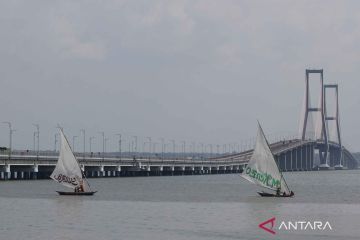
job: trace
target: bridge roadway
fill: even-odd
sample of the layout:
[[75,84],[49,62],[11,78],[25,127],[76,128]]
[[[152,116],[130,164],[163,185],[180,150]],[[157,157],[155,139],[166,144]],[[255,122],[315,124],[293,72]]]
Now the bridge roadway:
[[[254,150],[251,150],[240,153],[213,158],[203,159],[161,159],[157,158],[143,159],[120,158],[77,157],[80,164],[84,172],[87,177],[116,177],[123,176],[176,175],[208,174],[227,173],[239,173],[243,167],[249,160]],[[278,165],[282,171],[309,171],[318,169],[316,161],[314,161],[316,149],[321,148],[323,143],[311,140],[302,141],[298,139],[275,142],[270,146]],[[21,155],[12,155],[10,161],[7,155],[0,155],[0,179],[25,179],[48,178],[55,167],[58,156],[47,156]],[[340,169],[353,169],[358,167],[358,162],[347,149],[342,148],[342,162],[334,149],[339,148],[339,145],[335,143],[330,143],[329,156],[329,169],[333,169],[337,166],[341,165]]]
[[[316,150],[320,148],[324,147],[324,142],[320,141],[308,140],[303,141],[299,139],[294,139],[292,140],[280,141],[270,145],[271,150],[279,167],[283,171],[305,171],[318,170],[320,163],[314,159],[318,156],[316,156]],[[358,161],[346,148],[342,147],[342,156],[338,154],[341,151],[337,151],[340,147],[336,142],[329,142],[329,154],[328,163],[329,167],[326,169],[354,169],[358,168]],[[245,152],[214,158],[212,160],[232,160],[245,163],[249,161],[254,150],[250,150]]]
[[[202,159],[168,159],[140,158],[135,160],[130,158],[120,158],[77,157],[82,169],[87,177],[108,177],[131,176],[143,176],[180,175],[209,174],[239,173],[242,168],[243,162],[239,160],[227,159],[222,160]],[[48,156],[22,155],[12,155],[10,161],[7,155],[0,155],[0,179],[41,179],[48,178],[53,170],[57,162],[58,156]]]

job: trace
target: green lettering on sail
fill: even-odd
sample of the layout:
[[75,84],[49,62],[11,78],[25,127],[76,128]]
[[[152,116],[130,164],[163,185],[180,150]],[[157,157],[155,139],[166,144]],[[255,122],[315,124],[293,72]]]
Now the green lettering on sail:
[[276,188],[281,187],[281,181],[276,179],[271,176],[271,174],[261,172],[251,168],[247,166],[244,172],[252,178],[262,183],[267,186],[272,188]]

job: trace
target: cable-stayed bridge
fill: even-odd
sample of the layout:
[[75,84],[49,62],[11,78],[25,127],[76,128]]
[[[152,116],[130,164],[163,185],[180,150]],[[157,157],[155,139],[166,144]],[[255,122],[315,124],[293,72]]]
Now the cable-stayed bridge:
[[[340,122],[338,88],[338,84],[324,84],[322,69],[306,69],[305,82],[306,86],[303,110],[300,123],[299,137],[275,142],[270,146],[280,169],[284,171],[304,171],[334,169],[353,169],[358,168],[358,162],[350,152],[342,143],[340,128]],[[178,157],[174,158],[161,156],[154,157],[130,158],[103,157],[83,156],[77,157],[84,172],[88,177],[100,177],[165,175],[232,173],[240,172],[250,159],[253,150],[248,150],[240,153],[223,155],[211,158]],[[11,155],[10,151],[8,155],[0,155],[0,179],[25,179],[48,178],[57,163],[57,155]],[[310,99],[310,81],[318,81],[319,85],[318,96],[319,101],[313,106]],[[333,110],[329,102],[330,90],[333,94]],[[314,79],[310,78],[312,74],[320,76]]]
[[[305,73],[305,95],[303,109],[300,124],[299,137],[294,139],[281,141],[271,144],[271,148],[278,164],[281,170],[286,171],[306,171],[318,169],[322,170],[331,169],[353,169],[358,167],[358,162],[348,149],[343,146],[341,137],[340,126],[339,97],[337,84],[324,84],[323,69],[307,69]],[[237,154],[219,157],[219,160],[229,159],[240,160],[246,162],[251,158],[252,150]],[[319,101],[313,106],[310,99],[311,95],[311,81],[318,81],[319,86],[318,93],[318,97]],[[328,99],[332,90],[333,94],[333,99]],[[310,78],[311,75],[316,75],[320,78]],[[330,100],[333,100],[332,109],[331,108]]]

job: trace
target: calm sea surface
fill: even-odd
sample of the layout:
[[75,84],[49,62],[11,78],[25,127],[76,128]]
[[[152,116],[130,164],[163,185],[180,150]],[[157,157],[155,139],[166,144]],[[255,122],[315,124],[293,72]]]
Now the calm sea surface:
[[[58,196],[55,190],[65,190],[60,185],[50,180],[0,182],[0,239],[8,240],[59,239],[82,240],[105,239],[159,239],[163,240],[182,239],[299,239],[360,239],[360,171],[352,171],[304,172],[283,174],[296,195],[294,199],[262,198],[256,195],[258,188],[242,179],[237,174],[223,175],[187,176],[90,179],[90,184],[98,193],[91,197]],[[258,224],[272,217],[276,217],[276,226],[282,221],[329,221],[333,231],[289,231],[276,229],[276,236],[259,229]]]

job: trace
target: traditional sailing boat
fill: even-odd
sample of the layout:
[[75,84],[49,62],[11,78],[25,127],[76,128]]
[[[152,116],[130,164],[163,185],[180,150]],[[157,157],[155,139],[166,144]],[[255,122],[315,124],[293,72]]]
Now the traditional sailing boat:
[[263,197],[291,197],[295,195],[289,188],[284,178],[275,161],[275,160],[259,122],[258,124],[258,130],[257,134],[256,145],[253,153],[250,160],[241,175],[242,177],[251,182],[265,188],[272,190],[276,192],[275,194],[271,193],[267,193],[263,191],[257,193]]
[[68,142],[64,134],[62,129],[60,127],[61,144],[60,153],[58,161],[56,166],[53,172],[50,177],[57,182],[67,187],[74,189],[74,192],[70,192],[56,191],[61,195],[93,195],[97,191],[92,191],[83,173],[77,160],[74,155]]

